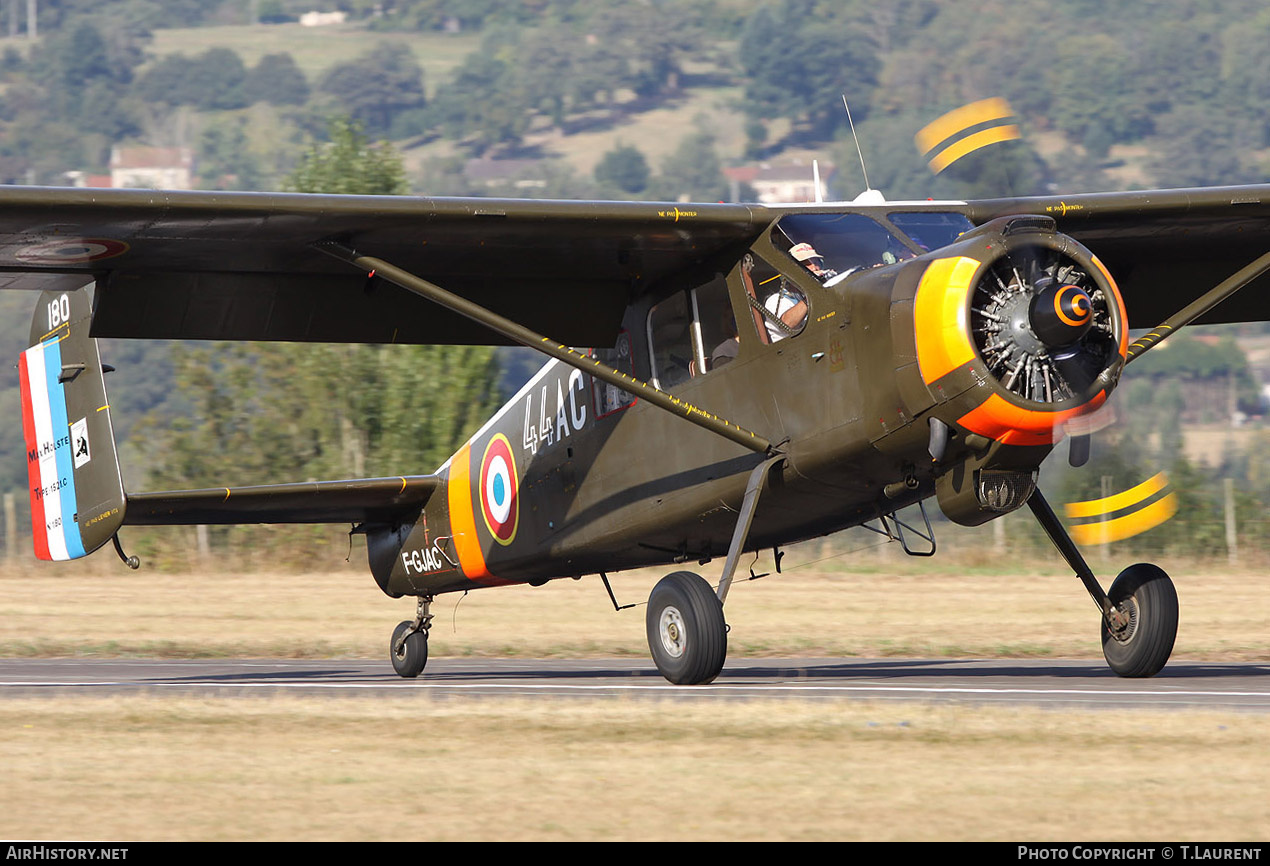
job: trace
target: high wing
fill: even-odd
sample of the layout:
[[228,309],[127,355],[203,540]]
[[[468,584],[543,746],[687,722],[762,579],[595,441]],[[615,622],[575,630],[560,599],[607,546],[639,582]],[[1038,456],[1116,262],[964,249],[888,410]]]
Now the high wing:
[[[626,304],[667,276],[737,257],[783,210],[758,205],[524,201],[520,200],[6,187],[0,190],[0,288],[64,289],[97,279],[92,335],[129,338],[220,339],[404,343],[506,343],[482,326],[321,252],[318,245],[329,241],[391,263],[569,346],[612,345]],[[954,205],[978,224],[1006,214],[1044,214],[1098,255],[1122,288],[1132,327],[1152,327],[1270,247],[1270,185],[984,200]],[[1263,276],[1199,320],[1204,323],[1265,320],[1270,314],[1270,276]],[[880,214],[903,206],[876,205]]]
[[[968,214],[976,223],[1007,214],[1043,214],[1055,218],[1060,232],[1072,236],[1094,252],[1113,274],[1124,297],[1132,328],[1152,328],[1254,259],[1270,251],[1270,185],[1088,194],[989,200],[970,202]],[[1201,324],[1270,320],[1270,274],[1262,275],[1196,321]]]
[[642,203],[550,202],[400,197],[7,187],[0,190],[0,287],[43,289],[67,287],[97,279],[92,335],[100,337],[402,343],[500,343],[504,340],[468,320],[327,255],[314,245],[331,242],[387,260],[515,321],[570,345],[612,345],[628,301],[664,276],[703,264],[719,254],[746,247],[771,219],[763,208],[740,205],[667,206]]

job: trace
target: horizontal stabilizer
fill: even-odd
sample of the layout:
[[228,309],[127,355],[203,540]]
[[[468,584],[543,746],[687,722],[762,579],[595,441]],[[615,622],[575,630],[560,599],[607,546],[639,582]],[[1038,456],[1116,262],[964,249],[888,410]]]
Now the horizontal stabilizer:
[[126,525],[254,524],[275,523],[395,523],[411,518],[428,500],[433,491],[445,482],[438,476],[427,475],[297,483],[157,492],[127,495]]

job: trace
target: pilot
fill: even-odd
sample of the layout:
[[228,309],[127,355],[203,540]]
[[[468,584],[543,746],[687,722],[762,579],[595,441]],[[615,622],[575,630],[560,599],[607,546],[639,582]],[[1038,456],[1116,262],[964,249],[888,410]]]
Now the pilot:
[[808,314],[807,302],[804,294],[782,277],[779,281],[779,288],[765,299],[764,306],[770,315],[764,318],[769,337],[769,342],[773,343],[794,335],[800,332]]
[[823,282],[837,275],[836,271],[825,266],[823,258],[810,243],[802,242],[793,246],[789,252],[792,257],[804,265],[807,270]]

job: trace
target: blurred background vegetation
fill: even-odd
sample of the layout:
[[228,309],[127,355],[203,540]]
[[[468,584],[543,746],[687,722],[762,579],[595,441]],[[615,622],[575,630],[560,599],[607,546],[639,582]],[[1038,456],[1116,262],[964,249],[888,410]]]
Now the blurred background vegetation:
[[[187,148],[198,188],[403,194],[682,200],[747,199],[754,191],[727,179],[723,169],[763,162],[837,165],[830,193],[849,199],[866,186],[840,98],[848,97],[873,186],[895,200],[1265,182],[1270,163],[1270,8],[1258,0],[1140,0],[1111,4],[1086,0],[839,0],[35,0],[0,0],[0,183],[60,185],[107,173],[114,149],[132,146]],[[120,371],[108,380],[129,487],[141,489],[432,471],[538,363],[523,351],[465,348],[109,343],[102,352]],[[1232,552],[1225,515],[1234,507],[1236,547],[1244,558],[1270,552],[1270,434],[1264,423],[1270,328],[1250,325],[1198,331],[1144,357],[1117,394],[1121,425],[1098,440],[1093,466],[1077,475],[1053,458],[1044,469],[1063,500],[1097,497],[1165,469],[1185,506],[1167,526],[1119,546],[1221,557]],[[346,552],[342,531],[232,527],[196,537],[181,530],[130,531],[141,554],[162,565],[188,566],[188,549],[276,564],[312,565],[315,545]],[[933,177],[912,142],[915,131],[950,108],[990,96],[1005,97],[1015,111],[1024,136],[966,158]],[[26,513],[25,469],[17,423],[0,433],[0,484]],[[0,348],[13,359],[24,345],[32,301],[20,293],[0,295]],[[1023,514],[1007,517],[1004,545],[1043,552],[1047,544]],[[3,399],[17,417],[17,374],[0,379]],[[25,517],[6,546],[28,556]],[[313,11],[342,14],[310,27],[300,20]]]

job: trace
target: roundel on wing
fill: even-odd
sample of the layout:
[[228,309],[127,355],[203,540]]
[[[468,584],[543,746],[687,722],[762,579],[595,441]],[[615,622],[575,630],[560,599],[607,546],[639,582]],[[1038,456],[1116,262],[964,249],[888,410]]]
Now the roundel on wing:
[[130,245],[121,241],[103,238],[88,238],[51,241],[19,249],[15,254],[15,258],[25,263],[49,265],[83,263],[114,257],[128,251]]
[[515,537],[518,521],[518,495],[516,465],[510,444],[505,435],[497,434],[491,439],[484,452],[479,477],[479,492],[482,513],[487,526],[496,541],[504,545],[510,544]]

